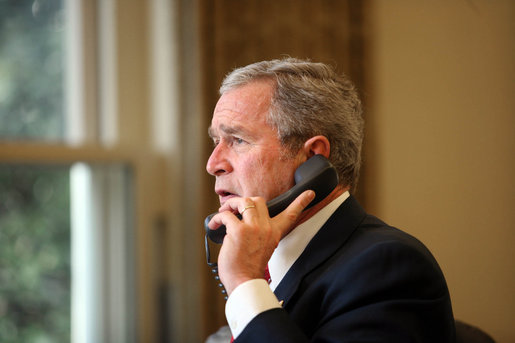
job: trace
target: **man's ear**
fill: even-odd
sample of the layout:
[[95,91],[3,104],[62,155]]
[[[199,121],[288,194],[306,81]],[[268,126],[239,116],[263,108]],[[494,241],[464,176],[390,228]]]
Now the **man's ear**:
[[317,154],[323,155],[324,157],[329,158],[330,150],[330,145],[329,141],[326,136],[318,135],[313,137],[312,137],[305,142],[303,148],[304,152],[307,154],[308,158],[313,156]]

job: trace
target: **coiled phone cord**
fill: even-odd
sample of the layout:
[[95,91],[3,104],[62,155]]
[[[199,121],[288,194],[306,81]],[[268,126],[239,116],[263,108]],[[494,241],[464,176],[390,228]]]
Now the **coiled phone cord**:
[[220,280],[220,278],[218,272],[218,266],[216,262],[211,262],[210,256],[210,252],[207,233],[205,236],[205,240],[206,258],[208,266],[212,268],[211,270],[214,275],[214,279],[218,282],[218,287],[222,288],[221,289],[221,292],[224,297],[225,301],[226,300],[228,299],[227,292],[223,284]]

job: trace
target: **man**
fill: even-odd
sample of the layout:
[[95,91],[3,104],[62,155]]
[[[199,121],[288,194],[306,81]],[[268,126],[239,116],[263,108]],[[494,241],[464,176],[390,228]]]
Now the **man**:
[[[215,108],[209,132],[214,142],[214,149],[207,163],[207,171],[216,177],[215,191],[220,196],[221,208],[208,225],[213,230],[224,224],[227,230],[218,258],[219,276],[229,295],[226,307],[226,317],[236,342],[454,342],[454,322],[449,295],[444,276],[428,250],[419,241],[367,214],[349,192],[353,190],[359,173],[363,126],[360,102],[354,87],[347,78],[338,75],[327,65],[289,58],[257,63],[235,70],[226,77],[220,89],[221,96]],[[340,182],[336,189],[317,205],[303,211],[314,197],[313,191],[305,191],[284,211],[273,218],[269,217],[265,202],[286,191],[294,185],[294,170],[314,154],[324,155],[337,168]],[[270,285],[263,277],[268,264],[271,280]]]

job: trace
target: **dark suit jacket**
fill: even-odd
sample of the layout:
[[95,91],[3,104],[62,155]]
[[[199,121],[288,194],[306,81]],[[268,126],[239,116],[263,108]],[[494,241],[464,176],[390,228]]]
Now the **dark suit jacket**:
[[279,300],[284,300],[283,308],[266,311],[252,320],[234,342],[396,342],[420,342],[443,343],[455,341],[455,329],[450,299],[445,279],[435,259],[422,243],[405,233],[387,225],[378,219],[365,213],[356,200],[351,195],[334,213],[315,236],[276,288],[275,293]]

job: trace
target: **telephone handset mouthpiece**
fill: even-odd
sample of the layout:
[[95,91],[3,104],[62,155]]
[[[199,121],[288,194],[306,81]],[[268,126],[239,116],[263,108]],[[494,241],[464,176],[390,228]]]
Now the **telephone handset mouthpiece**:
[[[307,190],[313,190],[316,194],[315,198],[306,208],[306,209],[311,207],[318,203],[330,194],[335,189],[338,184],[338,175],[334,166],[322,155],[314,155],[298,167],[294,174],[295,186],[277,197],[267,202],[270,217],[273,217],[283,211],[303,192]],[[214,230],[209,229],[208,224],[211,219],[216,213],[214,213],[206,217],[204,224],[207,237],[215,243],[221,244],[226,233],[226,227],[223,225]],[[237,217],[241,220],[241,214]]]

